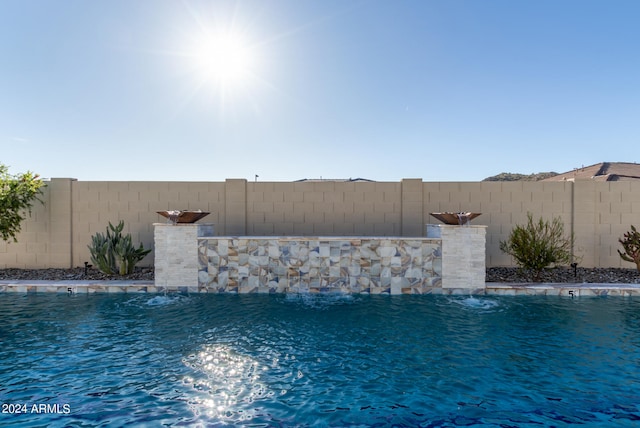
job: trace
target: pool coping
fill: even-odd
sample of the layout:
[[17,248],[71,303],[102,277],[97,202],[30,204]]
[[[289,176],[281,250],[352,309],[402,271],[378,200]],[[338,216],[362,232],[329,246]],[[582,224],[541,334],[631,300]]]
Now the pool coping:
[[[606,283],[602,284],[586,283],[506,283],[486,282],[484,288],[431,288],[423,294],[466,295],[551,295],[571,297],[588,296],[640,296],[640,284],[630,283]],[[154,281],[144,280],[0,280],[0,292],[37,293],[47,292],[72,294],[83,293],[160,293],[170,292],[195,293],[200,292],[198,286],[170,287],[156,286]]]

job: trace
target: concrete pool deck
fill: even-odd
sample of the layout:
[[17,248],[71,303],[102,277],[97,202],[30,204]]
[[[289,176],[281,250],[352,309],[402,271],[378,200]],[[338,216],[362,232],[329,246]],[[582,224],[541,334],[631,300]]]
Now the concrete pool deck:
[[[550,295],[571,297],[618,296],[625,297],[640,296],[640,284],[623,283],[607,284],[581,283],[503,283],[487,282],[484,289],[471,289],[453,288],[449,289],[433,288],[423,294],[462,295],[472,294],[477,295]],[[168,292],[199,293],[197,286],[190,287],[186,286],[168,289],[156,286],[154,281],[140,280],[89,280],[61,280],[57,281],[41,280],[0,280],[0,293],[7,292],[30,293],[57,293],[78,294],[101,293],[161,293]]]

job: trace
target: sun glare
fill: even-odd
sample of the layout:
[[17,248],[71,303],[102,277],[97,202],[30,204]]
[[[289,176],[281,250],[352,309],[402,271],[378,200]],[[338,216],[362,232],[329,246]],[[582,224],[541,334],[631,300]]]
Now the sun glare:
[[246,20],[239,6],[228,8],[216,6],[210,9],[201,10],[184,1],[188,19],[175,26],[176,32],[168,35],[172,47],[171,54],[180,59],[174,63],[184,89],[183,99],[175,108],[180,111],[196,103],[207,111],[217,111],[222,119],[226,120],[237,114],[248,112],[256,112],[261,109],[260,100],[271,86],[268,81],[267,73],[269,64],[268,43],[264,38],[259,36],[262,32],[254,25],[257,21],[252,19]]
[[195,55],[196,65],[202,79],[207,82],[211,82],[226,89],[231,86],[235,86],[244,82],[250,77],[251,71],[253,64],[253,57],[249,44],[238,34],[226,33],[228,34],[221,34],[209,35],[200,41]]

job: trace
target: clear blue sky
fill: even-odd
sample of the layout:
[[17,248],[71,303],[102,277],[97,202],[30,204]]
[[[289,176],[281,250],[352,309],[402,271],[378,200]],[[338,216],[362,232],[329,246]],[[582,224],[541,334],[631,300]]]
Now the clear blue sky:
[[14,173],[32,170],[44,177],[72,177],[81,180],[150,180],[217,181],[232,178],[266,181],[289,181],[304,178],[367,178],[386,182],[415,177],[428,181],[478,181],[501,172],[563,171],[604,161],[640,162],[640,0],[264,0],[242,1],[115,0],[1,0],[0,5],[0,160]]

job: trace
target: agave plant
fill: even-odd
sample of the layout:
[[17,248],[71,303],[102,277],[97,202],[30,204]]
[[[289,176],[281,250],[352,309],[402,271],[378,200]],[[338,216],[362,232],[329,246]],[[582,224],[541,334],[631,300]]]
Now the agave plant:
[[137,249],[132,244],[131,234],[121,235],[124,228],[124,222],[120,221],[118,225],[114,227],[110,221],[105,234],[97,233],[92,237],[92,243],[88,246],[91,254],[91,260],[98,269],[105,274],[112,275],[118,273],[122,275],[132,274],[136,264],[152,251],[143,248],[142,242]]

